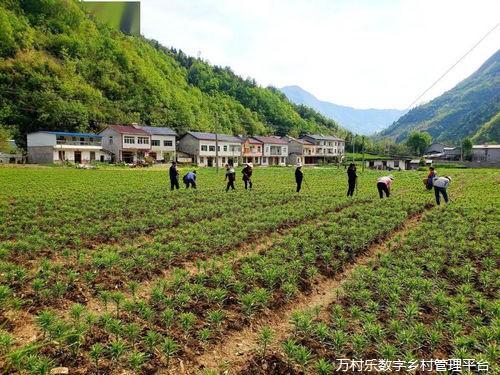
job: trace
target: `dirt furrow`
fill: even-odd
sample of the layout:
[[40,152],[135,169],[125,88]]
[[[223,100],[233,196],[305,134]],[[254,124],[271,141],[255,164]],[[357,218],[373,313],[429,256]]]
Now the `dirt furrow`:
[[199,356],[194,363],[186,363],[178,362],[176,368],[158,374],[193,374],[208,370],[222,371],[228,369],[229,374],[237,373],[240,368],[251,358],[257,345],[257,338],[261,329],[266,326],[270,327],[273,332],[273,341],[279,343],[288,337],[291,333],[290,318],[294,312],[310,309],[316,306],[320,306],[322,315],[328,306],[335,301],[342,285],[343,281],[349,278],[354,268],[368,264],[378,254],[388,252],[389,244],[396,237],[404,239],[409,231],[418,226],[423,213],[419,213],[407,219],[402,227],[394,232],[382,242],[374,244],[334,278],[318,277],[311,293],[299,297],[279,311],[269,311],[259,318],[252,321],[251,325],[240,331],[227,333],[213,349]]

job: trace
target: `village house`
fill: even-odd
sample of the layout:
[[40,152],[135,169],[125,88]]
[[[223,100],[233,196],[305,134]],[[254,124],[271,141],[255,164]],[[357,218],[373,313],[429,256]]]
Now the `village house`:
[[[242,144],[240,138],[230,135],[209,133],[195,132],[188,132],[179,139],[178,150],[188,154],[193,158],[193,162],[199,166],[206,166],[210,167],[218,165],[220,167],[226,164],[231,164],[237,167],[241,154],[241,150]],[[216,145],[218,149],[216,152]]]
[[113,125],[109,125],[98,134],[102,137],[102,147],[113,154],[113,162],[119,162],[123,161],[130,164],[144,161],[151,148],[151,135],[145,130],[131,126]]
[[276,165],[285,166],[287,161],[288,153],[288,143],[287,141],[276,136],[254,136],[255,139],[263,143],[263,153],[260,164],[264,166],[269,165],[269,166]]
[[315,146],[310,142],[304,139],[298,139],[288,136],[285,138],[288,142],[288,154],[287,163],[290,165],[295,165],[299,163],[304,164],[314,164]]
[[8,140],[6,149],[2,150],[0,150],[0,164],[17,164],[22,162],[23,160],[23,155],[22,151],[18,148],[14,140]]
[[106,162],[110,161],[111,157],[110,153],[103,149],[101,144],[102,136],[93,134],[50,131],[38,131],[27,135],[28,163],[48,163],[69,161],[70,162],[87,164],[96,161]]
[[500,145],[496,144],[485,144],[481,145],[473,145],[472,152],[472,161],[477,162],[500,163]]
[[345,140],[333,136],[315,135],[309,135],[309,134],[302,137],[302,139],[307,141],[311,143],[315,146],[315,150],[314,155],[310,156],[308,160],[308,164],[329,163],[338,162],[342,160],[345,153]]
[[243,163],[252,163],[256,165],[261,164],[261,160],[263,153],[263,143],[260,141],[252,137],[244,137],[240,136],[242,144],[242,159]]
[[410,170],[410,158],[401,158],[387,159],[383,159],[371,159],[365,161],[365,166],[370,169],[383,170]]
[[152,157],[156,161],[161,161],[166,162],[171,161],[176,159],[176,132],[168,127],[162,127],[140,126],[133,123],[133,127],[144,130],[151,135],[151,148],[149,152],[148,151],[148,156]]

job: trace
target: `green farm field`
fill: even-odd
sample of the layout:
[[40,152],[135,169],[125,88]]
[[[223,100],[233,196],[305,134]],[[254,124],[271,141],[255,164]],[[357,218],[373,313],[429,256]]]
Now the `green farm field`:
[[[5,374],[47,374],[56,367],[67,367],[70,374],[335,374],[342,364],[337,359],[382,360],[405,362],[438,359],[474,360],[472,371],[498,373],[500,324],[499,280],[500,176],[497,170],[437,170],[440,176],[448,172],[454,177],[448,191],[451,201],[436,207],[433,192],[425,190],[421,181],[426,172],[395,172],[393,195],[379,200],[375,182],[384,172],[370,170],[360,174],[357,192],[353,198],[346,197],[347,175],[343,168],[304,168],[305,182],[300,193],[295,193],[294,168],[255,168],[253,191],[245,191],[238,167],[235,191],[225,192],[224,170],[198,169],[198,189],[170,191],[167,168],[81,170],[68,168],[0,167],[0,367]],[[414,371],[403,368],[392,373],[430,373],[424,368]]]

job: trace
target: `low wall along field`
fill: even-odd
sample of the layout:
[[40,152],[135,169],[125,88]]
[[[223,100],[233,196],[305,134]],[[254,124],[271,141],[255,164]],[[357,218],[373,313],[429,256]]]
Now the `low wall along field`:
[[166,374],[318,374],[378,372],[390,365],[393,373],[434,373],[447,365],[463,371],[498,372],[499,267],[499,170],[449,170],[453,178],[448,191],[451,201],[436,207],[433,191],[427,191],[421,182],[426,172],[394,172],[392,197],[379,199],[375,181],[384,171],[360,172],[355,197],[346,197],[347,175],[343,168],[305,168],[301,193],[295,193],[294,168],[254,168],[253,191],[244,190],[241,168],[237,168],[236,191],[225,192],[224,170],[198,169],[197,189],[171,190],[167,169],[119,169],[24,168],[0,167],[0,363],[3,373],[35,373]]

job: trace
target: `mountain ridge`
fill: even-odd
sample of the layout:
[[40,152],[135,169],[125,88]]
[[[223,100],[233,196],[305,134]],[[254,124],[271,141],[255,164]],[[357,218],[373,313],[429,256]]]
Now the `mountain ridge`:
[[392,138],[399,142],[403,142],[412,131],[428,132],[434,141],[459,144],[463,138],[470,137],[476,143],[500,143],[500,50],[499,50],[489,58],[473,73],[451,89],[427,103],[415,107],[388,128],[376,135],[376,139],[387,138]]
[[316,110],[325,116],[334,120],[351,131],[360,134],[369,135],[379,131],[389,126],[406,112],[405,110],[391,109],[377,109],[373,108],[363,109],[358,109],[353,107],[341,105],[318,99],[311,93],[296,85],[290,85],[278,89],[286,95],[288,99],[297,104],[301,104],[306,105]]

